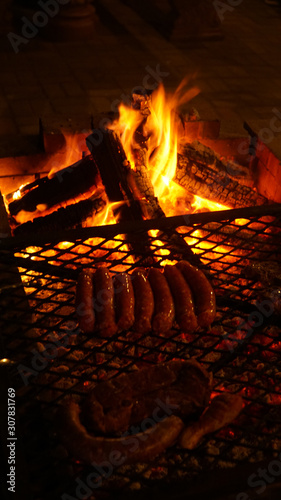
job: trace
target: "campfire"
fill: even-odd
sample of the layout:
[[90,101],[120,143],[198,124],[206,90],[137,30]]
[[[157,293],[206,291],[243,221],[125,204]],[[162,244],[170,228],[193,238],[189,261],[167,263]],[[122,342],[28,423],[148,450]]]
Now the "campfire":
[[[39,476],[33,489],[59,498],[63,493],[74,494],[78,477],[85,482],[90,469],[66,454],[53,427],[55,409],[71,396],[82,397],[92,388],[116,376],[168,361],[194,358],[214,377],[211,398],[226,392],[243,395],[244,410],[234,422],[203,440],[199,447],[192,451],[171,449],[150,464],[125,465],[113,471],[93,498],[109,498],[112,492],[127,492],[157,487],[160,491],[183,480],[190,486],[193,478],[211,469],[220,482],[221,469],[234,469],[230,485],[244,492],[246,478],[237,473],[246,462],[254,464],[248,475],[257,469],[257,462],[275,459],[281,443],[280,411],[281,395],[280,372],[280,258],[281,210],[269,182],[260,182],[268,177],[268,169],[261,170],[266,153],[275,165],[272,153],[263,148],[261,157],[239,152],[246,139],[221,140],[217,135],[217,125],[201,121],[192,109],[187,117],[180,114],[179,107],[197,94],[197,89],[184,90],[182,84],[173,95],[168,97],[161,86],[151,95],[133,94],[131,105],[121,104],[118,115],[107,128],[91,130],[77,141],[72,155],[63,157],[59,152],[45,167],[43,175],[4,193],[6,212],[13,236],[1,240],[1,324],[5,349],[1,363],[10,366],[17,393],[22,422],[22,444],[34,443],[33,431],[41,443],[41,458],[54,457],[48,470],[54,479],[50,486],[40,467],[37,452],[31,451],[27,461],[32,476]],[[106,266],[112,275],[123,272],[130,274],[137,268],[163,267],[185,260],[202,269],[215,289],[218,315],[211,326],[186,334],[174,325],[168,332],[139,335],[133,331],[117,332],[111,339],[86,335],[78,326],[74,308],[76,283],[80,270]],[[44,435],[35,426],[44,420]]]
[[[195,87],[186,91],[184,81],[173,95],[166,95],[162,85],[151,95],[132,94],[132,106],[121,104],[119,108],[119,117],[106,129],[97,129],[91,135],[85,136],[89,154],[85,154],[85,145],[81,149],[81,140],[75,144],[75,138],[68,139],[67,150],[71,151],[63,159],[59,153],[50,161],[57,166],[52,168],[48,175],[25,185],[4,197],[12,231],[15,236],[28,237],[34,234],[80,227],[90,227],[119,222],[148,220],[207,211],[214,211],[268,204],[268,199],[256,191],[249,165],[243,166],[231,158],[222,156],[199,140],[192,140],[193,133],[189,134],[189,125],[195,123],[196,115],[194,110],[190,111],[189,122],[177,111],[180,105],[192,99],[199,91]],[[195,239],[175,237],[180,245],[193,243]],[[156,244],[162,247],[161,236]],[[200,253],[200,242],[195,252]],[[194,237],[203,235],[195,231]],[[162,235],[167,242],[169,235]],[[131,241],[131,251],[135,247]]]

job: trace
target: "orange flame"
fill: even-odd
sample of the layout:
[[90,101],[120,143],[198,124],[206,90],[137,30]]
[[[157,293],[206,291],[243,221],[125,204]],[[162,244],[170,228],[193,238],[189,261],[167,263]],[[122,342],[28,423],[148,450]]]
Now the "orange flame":
[[207,209],[211,211],[220,211],[228,209],[229,207],[225,205],[215,202],[202,198],[196,195],[194,195],[194,200],[192,203],[192,207],[194,210],[196,212],[203,209],[205,210]]
[[14,201],[15,200],[20,199],[22,195],[21,191],[24,186],[24,184],[22,184],[18,189],[18,190],[14,192],[12,197]]
[[115,210],[122,206],[125,202],[121,201],[123,202],[115,202],[111,203],[107,202],[107,203],[103,210],[94,216],[94,220],[92,221],[89,219],[87,222],[87,226],[100,226],[105,225],[114,224],[117,222],[117,218],[114,214],[113,210]]
[[64,138],[65,143],[63,147],[56,153],[52,157],[46,165],[46,170],[50,169],[47,177],[52,178],[55,174],[57,172],[68,166],[73,164],[80,160],[81,160],[83,153],[89,154],[86,145],[86,138],[91,131],[90,130],[82,133],[77,133],[73,135],[67,132],[62,131]]
[[199,89],[195,88],[190,89],[186,92],[182,92],[187,82],[186,78],[177,89],[174,94],[166,94],[162,83],[158,88],[151,96],[151,101],[147,112],[143,113],[141,109],[134,109],[122,103],[119,108],[119,118],[110,128],[116,131],[119,135],[124,149],[133,169],[135,168],[135,164],[134,149],[138,148],[135,137],[135,134],[139,127],[142,126],[142,134],[146,142],[146,166],[150,174],[150,176],[154,189],[155,194],[159,199],[167,189],[175,174],[177,162],[177,156],[180,120],[178,114],[174,111],[182,104],[194,97],[199,93]]
[[145,142],[145,166],[149,172],[155,195],[159,200],[166,216],[170,216],[206,210],[214,211],[228,209],[225,205],[207,200],[198,196],[188,196],[187,192],[173,180],[176,172],[177,162],[177,155],[182,126],[177,109],[183,104],[195,97],[200,92],[196,87],[185,91],[188,80],[185,78],[173,94],[166,94],[162,83],[152,95],[150,101],[146,103],[144,96],[139,109],[135,109],[124,104],[119,106],[119,118],[110,128],[116,131],[120,138],[127,157],[130,162],[132,169],[136,168],[136,160],[135,151],[140,148],[136,139],[136,132],[140,130]]
[[151,173],[151,180],[154,187],[155,195],[159,198],[163,195],[165,191],[174,177],[176,172],[180,122],[179,116],[176,112],[180,105],[190,100],[199,93],[199,89],[195,88],[190,89],[186,92],[182,92],[187,82],[186,78],[176,90],[174,94],[170,95],[165,93],[164,87],[160,85],[157,91],[152,95],[151,106],[151,114],[147,121],[148,134],[150,135],[148,154],[148,168]]
[[[118,134],[132,169],[138,168],[139,161],[143,161],[148,172],[157,198],[166,216],[171,216],[202,211],[210,211],[227,210],[228,206],[208,200],[196,195],[191,195],[182,187],[174,181],[177,165],[177,154],[182,136],[182,126],[177,109],[198,94],[199,90],[195,88],[184,91],[187,82],[186,78],[172,95],[166,94],[162,84],[153,94],[150,99],[146,96],[138,96],[138,100],[133,103],[133,108],[121,103],[119,110],[119,119],[110,127]],[[189,244],[195,245],[194,252],[199,254],[206,250],[211,250],[216,246],[214,242],[204,240],[202,230],[195,229],[191,236],[185,237],[185,241]],[[170,258],[169,254],[160,240],[156,239],[158,231],[151,231],[148,233],[155,238],[153,243],[154,247],[158,247],[154,253],[159,255],[161,259]],[[223,254],[230,251],[229,247],[221,245],[216,247],[216,250]],[[135,152],[142,149],[141,160]],[[142,145],[138,144],[138,136],[142,135]],[[188,142],[188,137],[184,136],[184,140]],[[134,109],[138,103],[138,109]]]

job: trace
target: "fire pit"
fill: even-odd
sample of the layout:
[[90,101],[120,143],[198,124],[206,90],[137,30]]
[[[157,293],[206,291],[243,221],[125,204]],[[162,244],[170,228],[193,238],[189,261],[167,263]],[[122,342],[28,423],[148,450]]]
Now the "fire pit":
[[[199,498],[211,493],[218,496],[239,493],[251,485],[258,494],[259,467],[268,467],[272,460],[280,463],[281,424],[280,413],[281,393],[279,281],[268,272],[264,278],[264,263],[270,263],[275,274],[280,262],[281,205],[265,203],[267,192],[258,192],[244,183],[242,192],[256,197],[256,206],[206,212],[143,219],[144,210],[148,209],[147,199],[125,195],[122,174],[117,191],[104,181],[109,175],[101,171],[101,160],[107,139],[93,148],[92,153],[110,202],[129,207],[134,216],[130,219],[125,211],[119,211],[120,222],[110,219],[111,224],[65,230],[59,229],[38,234],[27,232],[1,240],[1,262],[2,280],[0,301],[2,342],[4,346],[1,367],[8,367],[11,386],[17,390],[17,423],[19,474],[30,478],[27,498],[98,498],[163,496],[167,493]],[[135,369],[173,359],[189,359],[194,357],[214,376],[213,395],[226,391],[243,394],[245,409],[234,422],[204,439],[196,450],[188,451],[173,447],[150,464],[124,465],[116,469],[107,465],[98,488],[90,488],[87,479],[92,469],[69,456],[62,445],[54,423],[56,410],[69,396],[83,396],[98,382]],[[191,260],[203,269],[213,284],[217,298],[218,312],[212,327],[185,335],[175,326],[166,334],[137,335],[132,332],[121,332],[108,339],[90,338],[82,333],[77,324],[74,303],[76,281],[80,270],[86,267],[96,268],[104,262],[112,273],[130,272],[136,267],[153,265],[160,268],[167,262],[177,262],[182,259]],[[120,157],[114,158],[118,176],[125,166],[122,147],[112,131],[107,137],[118,145]],[[275,488],[279,477],[272,466],[274,481],[269,481],[268,492]],[[26,191],[31,193],[41,185],[37,182]],[[113,199],[116,194],[122,194],[123,199]],[[256,473],[249,484],[247,477]],[[142,138],[144,129],[138,128]],[[200,484],[204,478],[206,489]]]

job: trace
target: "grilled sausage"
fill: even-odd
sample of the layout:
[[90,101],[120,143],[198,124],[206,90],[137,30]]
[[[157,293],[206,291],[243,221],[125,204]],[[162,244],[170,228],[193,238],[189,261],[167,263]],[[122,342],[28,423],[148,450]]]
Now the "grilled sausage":
[[234,420],[240,413],[243,407],[243,400],[239,394],[224,393],[217,396],[212,400],[208,409],[203,413],[198,421],[184,429],[179,439],[180,446],[187,449],[193,449],[197,446],[204,435],[220,429]]
[[117,326],[119,331],[128,330],[133,325],[134,321],[134,292],[130,276],[125,273],[120,273],[115,276],[113,282],[114,286],[114,290],[115,306]]
[[138,333],[143,334],[148,333],[151,329],[151,321],[154,309],[154,300],[152,290],[149,282],[145,275],[144,270],[140,269],[135,269],[132,274],[132,283],[134,291],[135,301],[135,312],[134,310],[135,317],[134,330]]
[[94,306],[96,317],[96,330],[101,337],[110,337],[117,332],[117,326],[115,322],[114,299],[113,283],[111,277],[107,268],[101,267],[96,270],[93,278],[94,284]]
[[167,265],[164,269],[164,273],[173,296],[175,306],[175,310],[176,320],[179,326],[184,332],[191,333],[195,331],[198,325],[194,310],[194,305],[191,291],[186,281],[180,271],[175,266]]
[[175,315],[175,309],[172,295],[164,274],[159,270],[155,268],[151,268],[149,272],[148,278],[153,292],[154,300],[154,313],[152,321],[152,328],[155,332],[160,333],[164,333],[168,331],[172,327]]
[[181,272],[190,287],[194,297],[196,311],[198,324],[201,327],[207,327],[214,321],[216,314],[216,304],[215,295],[211,284],[203,272],[186,261],[181,261],[175,265]]
[[[70,453],[76,458],[88,464],[92,464],[94,462],[98,464],[104,461],[109,461],[117,466],[125,463],[148,462],[164,451],[168,447],[173,445],[183,429],[184,425],[180,418],[172,415],[166,418],[143,432],[134,435],[117,438],[113,438],[97,437],[89,433],[80,420],[80,407],[75,401],[70,401],[59,408],[58,415],[58,423],[59,429],[63,442]],[[145,427],[144,421],[142,426]]]
[[79,275],[77,283],[76,292],[76,313],[78,320],[79,326],[84,333],[94,333],[95,319],[94,306],[93,302],[94,298],[93,275],[93,270],[87,269],[82,271]]

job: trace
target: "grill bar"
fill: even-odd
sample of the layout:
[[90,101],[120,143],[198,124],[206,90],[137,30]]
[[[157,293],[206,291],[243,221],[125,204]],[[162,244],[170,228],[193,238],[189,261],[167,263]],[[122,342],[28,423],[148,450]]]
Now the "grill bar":
[[91,237],[103,237],[108,238],[116,234],[123,234],[140,231],[148,231],[152,229],[159,229],[174,228],[184,226],[192,226],[196,224],[202,224],[210,222],[231,221],[241,218],[245,219],[253,217],[274,216],[280,215],[281,209],[281,204],[272,204],[272,205],[249,207],[214,212],[196,213],[150,220],[122,222],[122,223],[103,226],[73,229],[74,230],[48,232],[48,234],[30,235],[27,242],[25,237],[17,237],[5,238],[1,240],[1,249],[11,249],[22,248],[27,245],[39,245],[43,243],[66,241],[76,241],[80,239],[86,240]]

